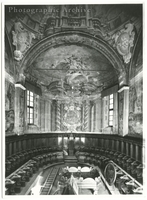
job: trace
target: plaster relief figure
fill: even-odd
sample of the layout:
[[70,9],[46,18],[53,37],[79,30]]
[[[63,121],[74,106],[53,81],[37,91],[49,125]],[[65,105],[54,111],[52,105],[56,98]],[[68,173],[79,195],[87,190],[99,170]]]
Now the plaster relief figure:
[[13,45],[16,46],[16,50],[14,52],[14,56],[15,60],[20,61],[23,57],[23,56],[30,47],[32,42],[32,39],[35,39],[35,35],[32,33],[24,29],[23,24],[22,26],[21,22],[15,22],[14,27],[14,31],[12,31],[13,39]]
[[135,33],[133,30],[133,25],[129,23],[130,24],[127,24],[125,28],[119,31],[115,34],[114,34],[112,38],[116,39],[115,40],[115,42],[114,46],[117,50],[119,54],[123,56],[124,61],[126,64],[130,62],[131,56],[132,56],[130,50],[132,49],[130,48],[134,46],[134,43],[133,45]]

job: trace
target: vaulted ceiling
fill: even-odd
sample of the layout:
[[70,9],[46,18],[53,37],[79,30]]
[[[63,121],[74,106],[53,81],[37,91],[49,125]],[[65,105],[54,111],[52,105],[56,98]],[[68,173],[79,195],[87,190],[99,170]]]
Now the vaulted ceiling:
[[[15,54],[15,59],[19,62],[24,58],[28,49],[35,51],[35,44],[39,45],[46,38],[58,33],[64,34],[64,33],[72,30],[74,34],[78,31],[86,33],[97,39],[98,38],[103,42],[107,44],[109,48],[114,50],[124,65],[124,69],[128,67],[132,55],[133,47],[140,30],[142,21],[142,5],[120,5],[100,5],[96,5],[51,5],[53,6],[43,5],[39,6],[33,5],[28,6],[24,5],[18,6],[6,6],[6,27],[12,43]],[[51,46],[43,51],[39,52],[37,57],[32,57],[32,62],[25,72],[26,78],[34,79],[51,98],[58,97],[77,97],[88,96],[95,97],[100,94],[102,90],[109,87],[120,83],[119,79],[121,75],[113,64],[103,50],[98,51],[93,47],[94,45],[91,41],[91,47],[88,45],[83,45],[82,41],[79,46],[79,44],[70,43]],[[24,45],[23,47],[23,51],[14,44],[14,34],[16,39],[22,31],[25,38],[25,33],[30,33],[34,35],[29,38],[29,48]],[[123,33],[125,41],[120,41],[124,39],[118,37]],[[20,30],[15,24],[20,25],[18,22],[22,24]],[[118,46],[123,42],[123,47]],[[21,58],[18,54],[21,53]],[[25,29],[27,32],[23,33]],[[114,53],[112,52],[112,58]]]
[[116,72],[113,67],[111,63],[100,53],[93,49],[86,47],[79,46],[73,45],[68,46],[61,46],[56,48],[52,48],[41,54],[33,63],[29,70],[32,76],[38,77],[39,83],[44,86],[47,86],[48,92],[52,94],[57,95],[64,93],[69,94],[73,88],[73,90],[75,95],[78,96],[83,94],[92,95],[96,94],[101,91],[103,87],[111,86],[118,83],[118,78]]

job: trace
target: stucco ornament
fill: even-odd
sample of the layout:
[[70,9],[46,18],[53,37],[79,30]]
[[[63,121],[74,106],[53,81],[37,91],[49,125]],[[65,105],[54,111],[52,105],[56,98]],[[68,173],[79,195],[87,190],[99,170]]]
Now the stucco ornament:
[[33,37],[35,40],[35,35],[27,30],[25,29],[24,28],[22,24],[20,23],[22,22],[15,22],[14,27],[14,31],[12,31],[13,39],[13,45],[16,46],[16,50],[14,52],[14,58],[18,61],[20,61],[23,57],[23,56],[30,47],[32,42]]
[[79,111],[79,106],[77,110],[77,107],[75,107],[74,103],[69,104],[71,105],[66,106],[65,111],[66,109],[66,112],[64,116],[64,118],[63,125],[67,127],[68,129],[68,131],[76,131],[76,128],[81,125],[80,120]]
[[112,38],[113,38],[115,42],[114,45],[114,46],[117,50],[119,54],[123,56],[124,61],[126,64],[130,62],[131,56],[131,51],[130,53],[131,47],[135,46],[134,45],[133,43],[134,41],[135,32],[133,30],[133,25],[129,23],[129,24],[126,25],[125,28],[119,31],[115,34],[114,34]]

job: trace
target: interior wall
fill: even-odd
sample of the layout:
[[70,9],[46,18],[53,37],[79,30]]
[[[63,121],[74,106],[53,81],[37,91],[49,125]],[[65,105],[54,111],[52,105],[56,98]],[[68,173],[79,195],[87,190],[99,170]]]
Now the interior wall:
[[6,135],[10,135],[14,134],[15,115],[15,110],[14,112],[15,106],[15,83],[14,79],[15,73],[15,67],[13,61],[12,54],[8,37],[6,31],[5,34],[5,74],[2,75],[5,75],[5,131]]
[[14,107],[15,97],[15,88],[14,84],[10,82],[7,79],[5,82],[5,129],[6,135],[9,135],[14,133],[14,129],[15,117]]
[[141,73],[139,78],[139,73],[137,78],[137,76],[135,76],[130,82],[129,99],[130,99],[129,110],[129,132],[128,134],[132,136],[137,136],[142,137],[143,135],[143,82]]
[[101,98],[100,98],[96,100],[95,103],[95,120],[94,118],[95,124],[95,131],[93,132],[101,132],[102,128],[102,111],[101,113],[102,106],[102,102]]
[[142,137],[143,135],[143,57],[142,40],[142,36],[140,33],[140,36],[138,40],[134,54],[133,61],[130,69],[129,86],[129,117],[128,121],[129,125],[129,130],[128,135],[136,137]]

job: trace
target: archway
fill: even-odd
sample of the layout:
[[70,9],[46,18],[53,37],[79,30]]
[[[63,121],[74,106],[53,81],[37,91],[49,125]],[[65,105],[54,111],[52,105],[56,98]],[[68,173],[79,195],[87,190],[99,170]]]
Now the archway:
[[51,36],[45,38],[40,41],[31,47],[26,54],[20,64],[20,70],[22,74],[26,68],[30,67],[33,62],[40,54],[49,49],[53,47],[56,47],[64,45],[69,45],[86,46],[92,48],[98,51],[104,55],[110,62],[112,64],[118,75],[119,78],[120,74],[123,78],[123,83],[126,84],[126,73],[125,66],[122,60],[118,54],[108,43],[104,41],[100,38],[92,36],[89,34],[77,31],[69,31],[67,32],[57,33]]

